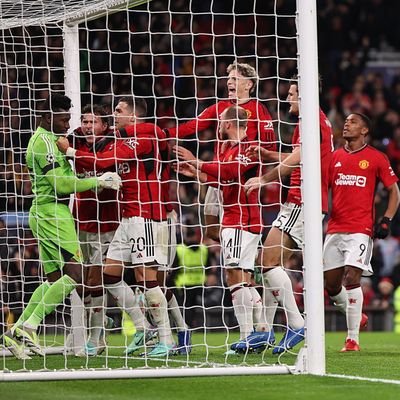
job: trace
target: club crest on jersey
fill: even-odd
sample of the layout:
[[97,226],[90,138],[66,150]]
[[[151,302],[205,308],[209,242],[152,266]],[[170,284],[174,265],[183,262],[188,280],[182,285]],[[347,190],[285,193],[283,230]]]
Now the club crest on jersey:
[[134,138],[129,138],[124,141],[125,145],[127,145],[129,148],[134,149],[139,145],[138,141]]
[[235,159],[240,163],[246,166],[251,162],[251,159],[242,154],[238,154],[238,155]]
[[359,163],[359,167],[364,170],[365,168],[366,170],[369,166],[369,161],[365,160],[361,160]]

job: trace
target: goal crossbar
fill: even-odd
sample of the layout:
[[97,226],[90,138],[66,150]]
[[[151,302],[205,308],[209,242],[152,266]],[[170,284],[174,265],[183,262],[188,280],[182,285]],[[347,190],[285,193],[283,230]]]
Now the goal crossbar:
[[64,23],[67,25],[74,25],[82,22],[91,20],[120,11],[124,9],[138,6],[147,3],[152,0],[103,0],[99,1],[93,0],[76,0],[65,2],[62,0],[49,0],[28,2],[21,0],[17,1],[13,0],[2,0],[0,3],[0,25],[1,29],[9,29],[24,26],[32,26],[42,24],[51,24]]

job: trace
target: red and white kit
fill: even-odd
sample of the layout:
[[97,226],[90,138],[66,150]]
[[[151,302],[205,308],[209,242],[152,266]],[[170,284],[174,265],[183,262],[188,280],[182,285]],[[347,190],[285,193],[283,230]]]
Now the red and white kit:
[[370,264],[372,252],[372,242],[374,219],[374,204],[375,192],[378,181],[382,182],[386,188],[399,181],[390,165],[388,158],[383,153],[368,145],[366,145],[357,151],[351,152],[344,148],[335,151],[333,155],[329,170],[329,182],[332,192],[332,208],[324,248],[324,271],[349,265],[363,269],[366,275],[373,273]]
[[162,184],[159,179],[160,171],[160,155],[157,140],[157,132],[160,128],[150,123],[136,124],[132,129],[134,133],[129,138],[119,137],[109,151],[93,154],[77,151],[75,155],[76,160],[81,158],[83,164],[97,168],[106,168],[118,164],[118,172],[121,176],[123,182],[121,199],[122,215],[122,220],[116,232],[107,254],[107,258],[118,260],[135,264],[142,264],[154,261],[159,264],[167,264],[168,250],[168,237],[167,212],[163,198]]
[[246,137],[242,141],[226,147],[220,154],[220,162],[203,163],[201,171],[207,174],[207,183],[221,190],[223,199],[222,240],[225,266],[239,267],[246,269],[253,270],[258,244],[261,238],[262,221],[258,190],[247,195],[244,190],[244,183],[252,177],[259,176],[260,164],[251,161],[245,154],[250,143]]
[[[290,235],[300,248],[303,246],[304,237],[302,199],[301,190],[301,169],[297,168],[292,171],[290,181],[290,187],[286,202],[282,205],[280,213],[272,225],[284,232]],[[328,179],[329,167],[333,152],[332,131],[331,124],[322,110],[320,110],[320,135],[321,175],[321,185],[322,207],[323,214],[328,212]],[[299,146],[301,138],[300,134],[299,125],[297,125],[294,131],[292,139],[292,145],[293,149]]]
[[[276,151],[276,139],[273,127],[272,119],[267,109],[262,103],[255,99],[251,99],[239,106],[246,110],[248,121],[246,133],[249,142],[253,145],[260,145],[268,150]],[[232,100],[222,100],[207,108],[196,118],[173,128],[168,129],[170,137],[185,138],[195,133],[200,132],[211,127],[215,128],[216,134],[216,139],[218,139],[218,122],[223,111],[232,106],[238,104]],[[209,187],[206,195],[204,213],[207,215],[221,216],[221,204],[220,193],[215,188]],[[222,142],[217,140],[214,149],[214,160],[222,160],[220,154],[220,150]]]
[[[118,193],[114,190],[106,189],[98,193],[91,190],[76,194],[73,213],[78,222],[78,233],[84,262],[95,265],[101,265],[108,250],[109,245],[119,225],[120,214],[119,212]],[[114,144],[114,133],[111,131],[105,136],[96,142],[94,146],[88,144],[79,127],[70,138],[70,144],[77,150],[93,153],[96,148],[98,153],[110,151]],[[86,167],[82,164],[81,159],[75,159],[75,169],[78,176],[84,178],[98,176],[108,171],[116,171],[115,165],[102,169],[100,168]]]

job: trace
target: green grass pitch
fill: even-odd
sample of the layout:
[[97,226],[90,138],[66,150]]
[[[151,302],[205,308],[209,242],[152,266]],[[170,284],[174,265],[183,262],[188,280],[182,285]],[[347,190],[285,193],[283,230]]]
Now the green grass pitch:
[[[228,400],[243,399],[316,399],[366,399],[374,395],[383,400],[400,399],[400,385],[378,382],[352,380],[329,377],[274,375],[252,376],[144,379],[106,380],[43,382],[0,382],[0,399],[24,400],[47,399],[82,399],[86,400],[99,399],[121,400],[128,399],[184,399],[197,400],[224,399]],[[327,373],[381,379],[400,380],[400,335],[388,332],[370,332],[361,334],[362,352],[341,354],[339,350],[343,344],[345,333],[327,333],[326,347]],[[122,357],[123,336],[111,335],[108,357],[98,357],[87,360],[69,356],[52,355],[45,358],[34,357],[23,365],[21,361],[6,357],[2,358],[2,369],[18,370],[24,367],[30,370],[36,370],[45,367],[49,369],[76,368],[94,368],[109,367],[113,368],[144,367],[146,363],[139,357],[130,358]],[[194,350],[188,360],[185,356],[172,357],[168,364],[172,367],[184,366],[189,363],[194,366],[207,362],[211,364],[273,364],[279,362],[283,364],[293,365],[296,355],[288,354],[279,358],[273,357],[269,349],[263,354],[243,356],[230,356],[228,360],[223,354],[227,347],[226,335],[214,333],[194,336]],[[156,360],[147,362],[149,367],[162,365],[166,362]],[[203,344],[205,339],[208,344],[208,349]],[[229,342],[237,338],[232,335]]]

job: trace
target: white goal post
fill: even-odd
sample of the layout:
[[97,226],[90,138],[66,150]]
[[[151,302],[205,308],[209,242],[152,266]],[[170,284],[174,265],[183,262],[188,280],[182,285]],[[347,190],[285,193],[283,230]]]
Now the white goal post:
[[[172,364],[163,365],[145,369],[128,367],[124,368],[114,368],[108,365],[107,355],[104,368],[93,368],[87,363],[79,369],[68,368],[57,370],[45,367],[40,371],[15,370],[8,368],[4,362],[0,377],[0,381],[91,379],[166,377],[271,374],[303,374],[325,375],[325,340],[322,261],[322,238],[320,180],[318,58],[317,45],[317,12],[315,0],[297,0],[297,9],[296,18],[298,55],[297,60],[300,98],[300,130],[309,134],[302,136],[301,154],[302,182],[302,190],[304,206],[304,231],[305,245],[303,253],[304,275],[304,294],[305,344],[298,353],[292,365],[269,363],[262,358],[261,363],[252,365],[229,363],[211,365],[206,362],[202,364],[190,364],[190,358],[179,368]],[[51,0],[28,2],[20,0],[0,0],[0,35],[13,28],[36,26],[44,27],[48,25],[55,26],[63,32],[64,91],[72,100],[71,119],[70,128],[80,126],[81,108],[81,69],[79,33],[79,25],[117,12],[148,3],[152,0]],[[74,291],[71,300],[71,335],[63,350],[66,354],[76,353],[83,347],[85,335],[82,324],[84,311],[82,302]],[[1,68],[8,68],[6,53],[4,55]],[[1,352],[2,357],[8,356],[7,350]],[[166,5],[172,5],[173,1],[168,1]]]

